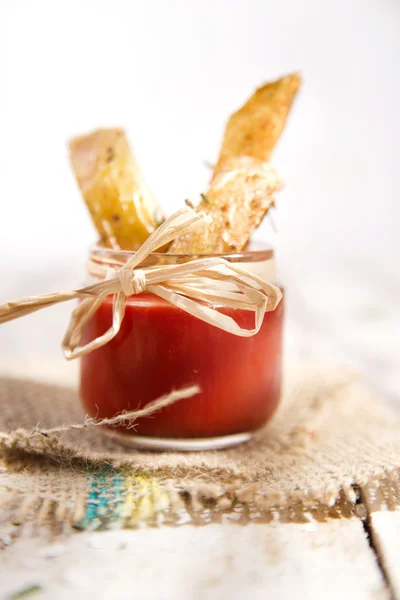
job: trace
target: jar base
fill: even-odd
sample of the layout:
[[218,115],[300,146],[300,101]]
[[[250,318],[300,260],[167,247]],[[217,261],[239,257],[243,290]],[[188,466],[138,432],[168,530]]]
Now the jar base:
[[165,451],[174,450],[184,452],[201,451],[222,449],[236,446],[250,440],[252,436],[252,432],[247,432],[229,435],[206,438],[164,438],[135,435],[121,433],[111,429],[103,428],[103,432],[108,436],[128,447],[145,450]]

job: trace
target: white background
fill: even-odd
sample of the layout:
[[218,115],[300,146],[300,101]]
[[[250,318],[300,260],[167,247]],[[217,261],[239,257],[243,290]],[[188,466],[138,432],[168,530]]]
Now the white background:
[[[0,235],[1,278],[0,302],[24,295],[73,287],[81,282],[86,248],[96,237],[67,162],[66,141],[71,136],[101,126],[120,125],[126,128],[146,178],[168,213],[181,206],[185,197],[197,198],[209,175],[202,162],[215,160],[226,119],[262,82],[299,69],[305,82],[273,161],[287,182],[274,217],[279,233],[275,235],[266,221],[258,235],[277,245],[279,265],[289,298],[288,353],[324,356],[356,365],[392,394],[399,383],[399,302],[400,209],[398,180],[400,151],[400,3],[396,0],[338,0],[334,2],[283,0],[200,0],[85,1],[5,0],[0,5],[0,186],[1,202]],[[66,305],[0,328],[1,365],[60,359],[59,342],[71,307]]]

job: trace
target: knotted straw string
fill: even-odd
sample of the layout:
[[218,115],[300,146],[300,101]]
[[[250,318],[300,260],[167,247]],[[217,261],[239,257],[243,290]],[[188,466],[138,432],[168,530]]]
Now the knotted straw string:
[[140,418],[149,416],[161,409],[175,403],[180,400],[192,397],[200,392],[199,386],[195,385],[183,388],[179,390],[174,390],[169,393],[162,396],[151,402],[142,408],[131,411],[125,411],[110,418],[104,418],[99,420],[86,416],[82,423],[66,424],[46,429],[41,428],[38,426],[31,430],[20,428],[10,433],[0,432],[0,441],[4,441],[10,447],[20,444],[36,435],[42,436],[50,438],[58,434],[74,430],[78,430],[91,429],[99,427],[124,425],[125,429],[129,429],[133,428],[136,421]]
[[[80,357],[106,344],[118,334],[124,315],[127,297],[147,291],[164,299],[195,317],[223,330],[238,336],[247,337],[255,335],[261,327],[265,312],[274,310],[283,296],[276,286],[269,284],[259,277],[219,257],[209,257],[192,260],[183,264],[135,269],[148,255],[175,239],[207,224],[207,216],[188,207],[175,213],[153,232],[136,253],[117,271],[106,270],[104,280],[72,291],[32,297],[0,305],[0,324],[49,306],[72,299],[84,299],[74,310],[62,343],[63,352],[67,360]],[[84,327],[108,294],[113,296],[112,324],[108,331],[85,345],[80,345]],[[212,304],[255,312],[255,324],[253,329],[242,329],[234,319],[218,311]]]

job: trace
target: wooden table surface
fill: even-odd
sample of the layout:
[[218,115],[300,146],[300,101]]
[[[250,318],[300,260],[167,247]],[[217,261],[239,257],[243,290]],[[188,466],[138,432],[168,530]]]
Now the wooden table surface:
[[400,513],[381,497],[374,501],[366,493],[353,515],[319,522],[311,517],[304,523],[280,522],[279,517],[266,524],[242,523],[240,519],[229,518],[226,522],[201,526],[187,525],[101,532],[63,533],[54,541],[45,530],[33,536],[27,524],[25,533],[3,552],[0,570],[0,586],[5,598],[13,598],[13,593],[32,590],[32,597],[43,599],[95,598],[118,599],[200,599],[241,598],[367,599],[382,599],[400,598]]
[[[17,598],[19,592],[38,599],[78,599],[82,598],[179,600],[184,599],[263,599],[267,598],[292,599],[400,599],[400,492],[396,482],[387,482],[380,490],[368,485],[360,491],[360,502],[341,517],[339,505],[336,515],[320,520],[308,514],[303,522],[281,518],[277,512],[267,523],[246,522],[240,514],[227,515],[223,522],[197,526],[190,523],[178,526],[99,532],[64,532],[54,541],[44,529],[33,536],[28,524],[17,540],[2,551],[0,567],[0,598]],[[365,379],[396,407],[399,399],[400,314],[393,289],[387,286],[386,310],[382,311],[381,298],[370,294],[365,304],[366,288],[361,285],[353,287],[345,308],[332,322],[335,282],[326,290],[324,281],[311,284],[313,302],[305,303],[308,282],[302,281],[303,294],[297,294],[294,281],[288,323],[286,349],[291,358],[312,356],[353,365],[360,370]],[[11,330],[14,346],[0,337],[1,371],[54,380],[75,380],[77,365],[42,359],[34,345],[30,354],[18,339],[33,339],[39,325],[44,327],[44,335],[55,336],[48,318],[59,319],[57,310],[53,317],[36,316]],[[0,533],[3,542],[7,545],[9,532],[6,527]]]

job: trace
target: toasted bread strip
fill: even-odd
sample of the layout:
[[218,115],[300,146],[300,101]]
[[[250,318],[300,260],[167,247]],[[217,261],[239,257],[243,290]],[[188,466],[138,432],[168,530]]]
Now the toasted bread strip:
[[283,186],[276,173],[267,163],[274,147],[283,129],[292,103],[300,83],[298,74],[292,74],[259,88],[240,110],[232,115],[227,124],[219,159],[215,167],[210,187],[196,209],[209,215],[210,223],[203,231],[196,231],[174,241],[170,248],[170,252],[200,254],[238,252],[244,249],[253,231],[260,223],[269,209],[274,204],[273,193]]
[[227,170],[221,171],[215,176],[209,189],[202,199],[196,210],[201,211],[210,217],[210,223],[204,228],[176,239],[168,251],[183,254],[209,254],[239,252],[246,246],[251,232],[257,227],[268,210],[274,203],[273,195],[283,184],[274,170],[269,164],[254,158],[244,157],[233,159],[225,164]]
[[242,156],[249,156],[264,161],[269,161],[273,150],[283,130],[293,101],[300,85],[300,78],[297,73],[293,73],[277,80],[266,84],[258,89],[242,107],[230,117],[226,127],[219,158],[214,169],[214,175],[223,168],[224,163],[231,158]]
[[120,129],[100,129],[89,134],[72,139],[69,144],[71,164],[79,186],[97,230],[103,243],[116,249],[132,250],[138,248],[159,224],[160,218],[155,200],[145,184],[139,169],[133,157],[124,131]]

